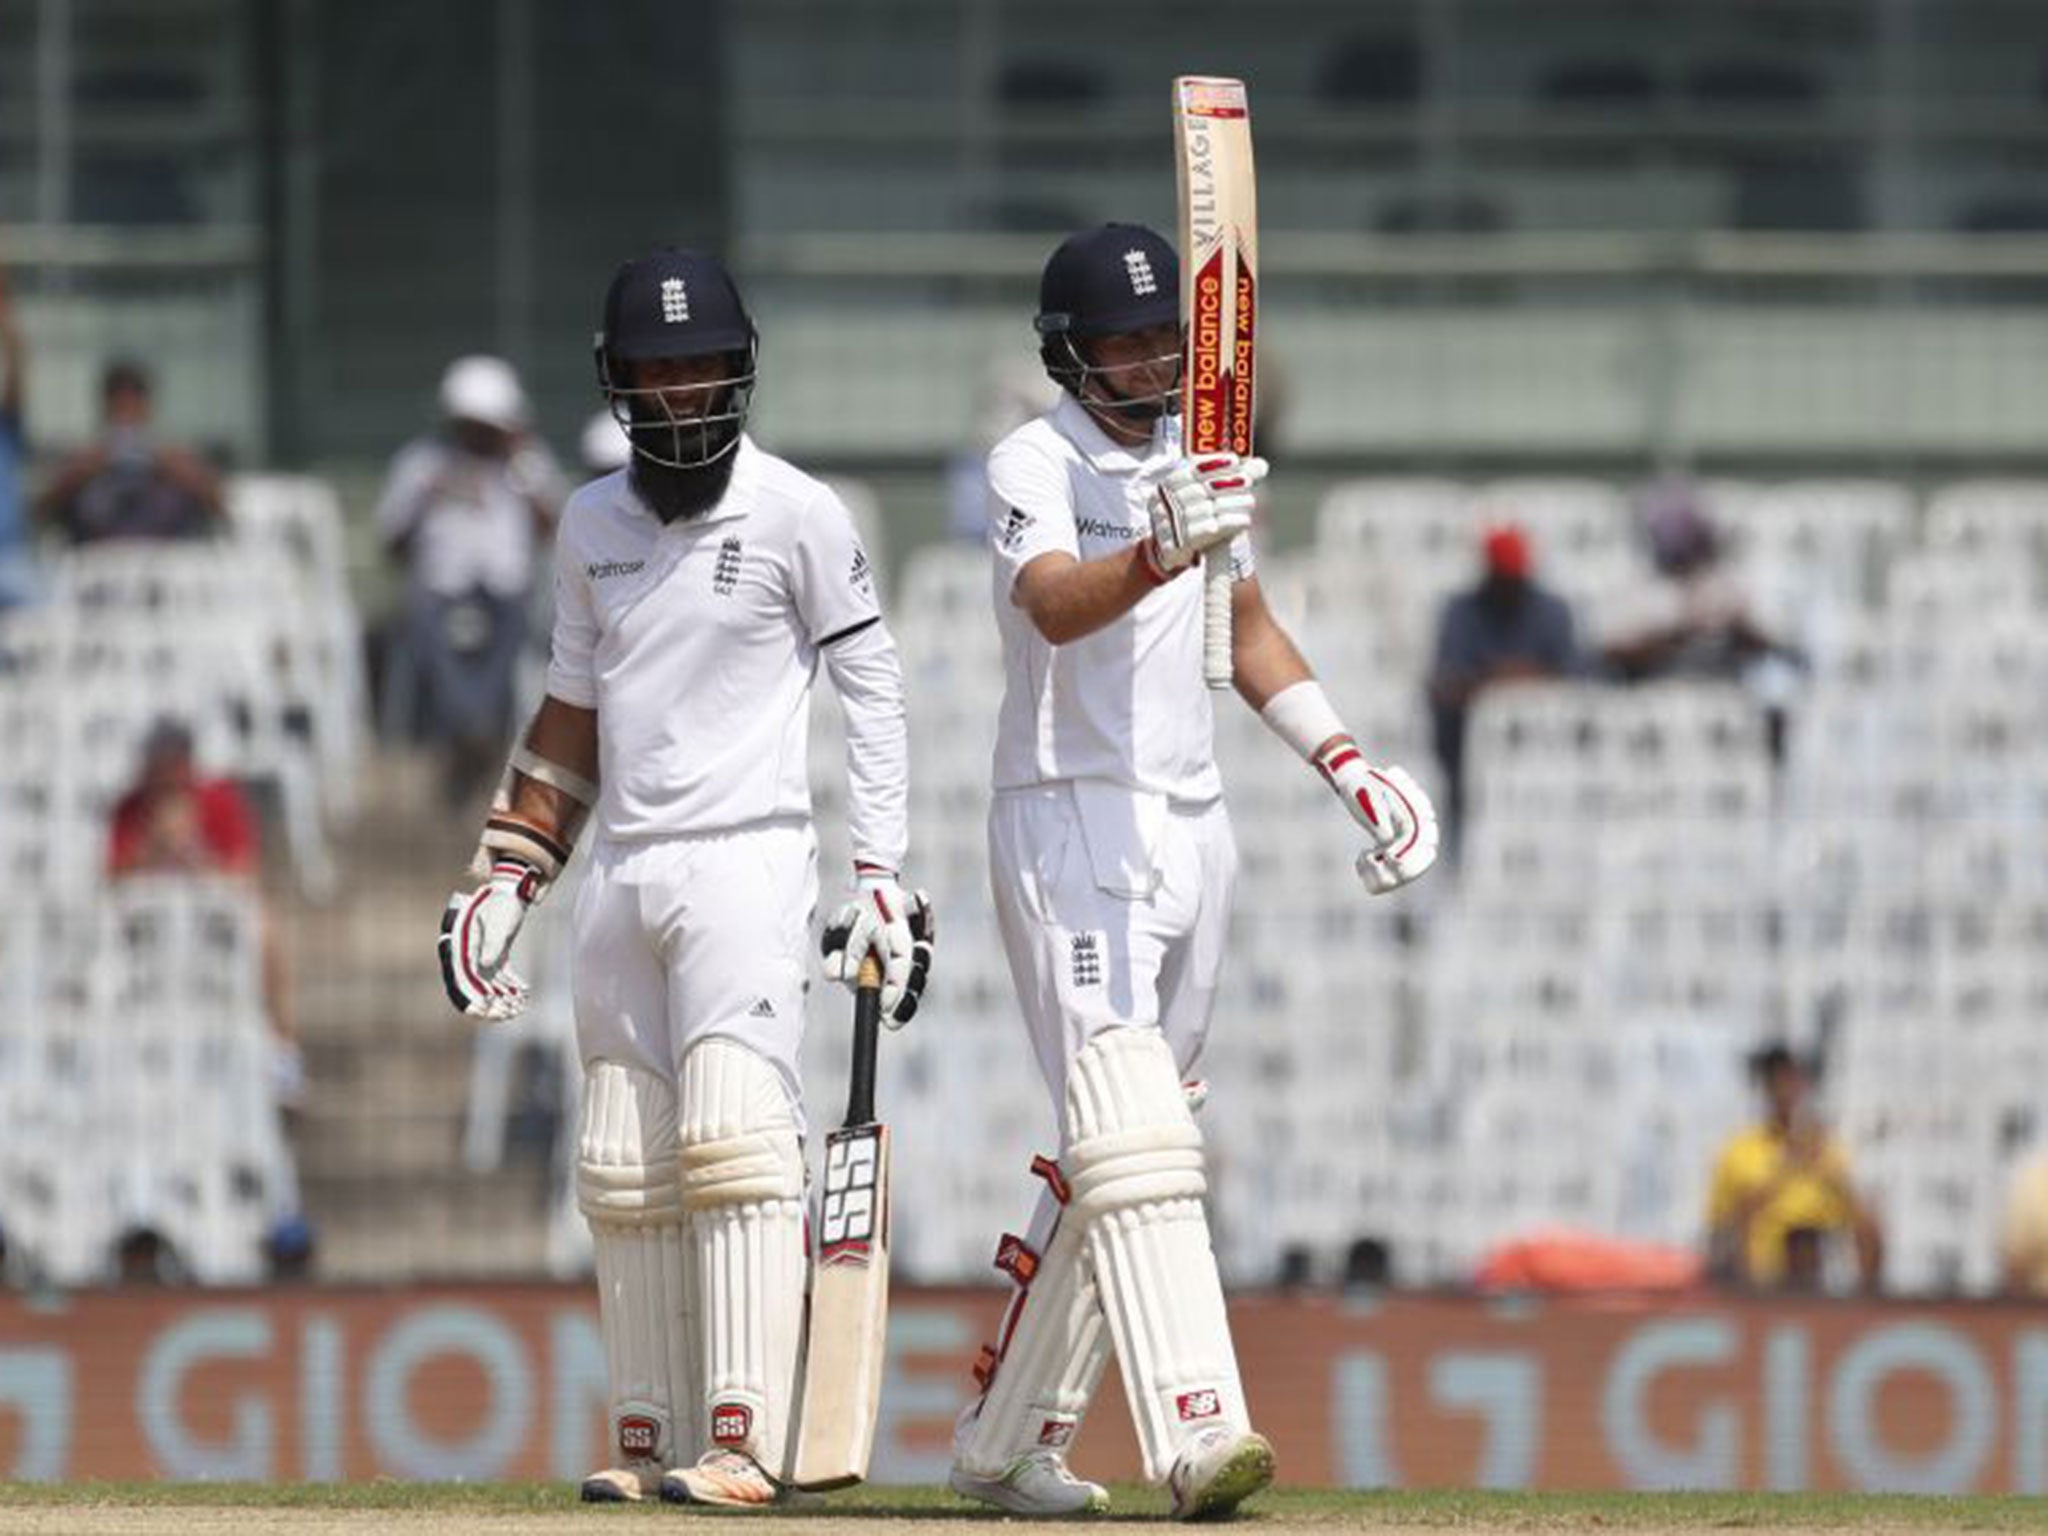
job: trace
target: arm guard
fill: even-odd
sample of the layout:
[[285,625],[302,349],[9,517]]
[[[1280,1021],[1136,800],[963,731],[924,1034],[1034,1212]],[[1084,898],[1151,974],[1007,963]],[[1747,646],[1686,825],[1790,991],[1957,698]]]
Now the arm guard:
[[[496,859],[506,857],[520,860],[539,871],[543,888],[557,878],[568,862],[585,813],[597,798],[597,784],[569,769],[540,757],[523,743],[514,749],[492,802],[492,807],[470,867],[473,876],[487,878]],[[512,810],[512,791],[516,774],[560,792],[582,808],[558,828],[549,828]]]

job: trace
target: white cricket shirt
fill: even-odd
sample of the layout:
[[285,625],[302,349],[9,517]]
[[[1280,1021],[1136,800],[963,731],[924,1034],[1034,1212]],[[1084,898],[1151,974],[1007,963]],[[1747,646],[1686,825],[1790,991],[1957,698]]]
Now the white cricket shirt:
[[[870,568],[850,513],[832,490],[742,437],[727,493],[706,515],[665,525],[635,496],[625,469],[585,485],[569,500],[557,539],[556,614],[547,691],[564,702],[598,712],[601,793],[594,813],[602,835],[623,841],[722,830],[770,818],[811,814],[807,766],[809,698],[821,647],[876,623],[881,618]],[[891,770],[852,818],[856,852],[896,866],[903,856],[907,794],[900,754],[890,750]],[[899,673],[892,732],[902,733]]]
[[[993,785],[1002,790],[1072,779],[1099,779],[1188,801],[1214,800],[1223,790],[1214,757],[1211,696],[1202,679],[1203,581],[1198,569],[1160,586],[1106,628],[1062,646],[1050,645],[1011,595],[1018,575],[1033,558],[1059,550],[1086,562],[1123,549],[1150,533],[1149,499],[1156,477],[1181,456],[1178,419],[1164,418],[1146,449],[1128,449],[1113,442],[1071,397],[1002,440],[988,457],[990,536],[994,552],[994,603],[1007,674],[994,758]],[[1241,535],[1230,550],[1235,579],[1247,579],[1255,568],[1250,539]]]

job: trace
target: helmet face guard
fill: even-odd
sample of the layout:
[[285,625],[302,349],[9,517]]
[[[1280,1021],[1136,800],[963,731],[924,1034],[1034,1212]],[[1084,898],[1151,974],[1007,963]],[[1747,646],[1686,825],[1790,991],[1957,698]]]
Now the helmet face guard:
[[[1050,377],[1082,404],[1128,416],[1129,420],[1148,424],[1178,411],[1185,359],[1183,347],[1176,345],[1173,351],[1109,366],[1089,361],[1072,330],[1042,328],[1041,359]],[[1160,364],[1172,364],[1170,382],[1161,390],[1133,394],[1122,387],[1122,380],[1133,373],[1157,368]]]
[[684,470],[702,468],[718,462],[736,450],[749,412],[757,371],[757,342],[750,336],[744,348],[726,352],[733,368],[725,377],[701,383],[645,387],[631,383],[633,364],[609,353],[600,337],[596,352],[597,377],[609,411],[625,433],[634,456],[665,468]]

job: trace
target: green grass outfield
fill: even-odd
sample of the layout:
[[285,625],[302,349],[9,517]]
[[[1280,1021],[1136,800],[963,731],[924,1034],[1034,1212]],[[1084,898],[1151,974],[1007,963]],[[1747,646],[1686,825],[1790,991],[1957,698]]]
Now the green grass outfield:
[[[1709,1530],[1743,1528],[2048,1531],[2048,1499],[2015,1497],[1950,1498],[1803,1494],[1722,1494],[1510,1493],[1278,1489],[1259,1496],[1238,1523],[1337,1528],[1379,1526],[1533,1529]],[[479,1516],[567,1512],[578,1507],[574,1486],[566,1484],[427,1484],[369,1481],[333,1484],[145,1483],[0,1484],[0,1510],[84,1508],[352,1511],[418,1511]],[[862,1488],[779,1508],[774,1516],[808,1521],[975,1518],[979,1511],[939,1488]],[[1164,1511],[1163,1493],[1129,1485],[1112,1490],[1117,1510],[1108,1522],[1157,1519]],[[679,1511],[657,1504],[590,1510],[591,1518],[679,1518]]]

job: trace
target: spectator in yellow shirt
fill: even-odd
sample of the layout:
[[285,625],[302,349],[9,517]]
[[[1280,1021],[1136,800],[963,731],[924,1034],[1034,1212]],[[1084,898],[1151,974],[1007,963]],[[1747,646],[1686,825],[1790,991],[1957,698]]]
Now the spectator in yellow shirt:
[[1768,1289],[1818,1290],[1824,1245],[1834,1235],[1847,1233],[1853,1240],[1859,1278],[1864,1288],[1876,1289],[1881,1271],[1882,1233],[1877,1218],[1852,1187],[1846,1150],[1818,1119],[1810,1104],[1813,1077],[1810,1068],[1786,1047],[1774,1044],[1755,1053],[1750,1064],[1766,1103],[1766,1119],[1732,1137],[1717,1159],[1709,1197],[1709,1273],[1726,1282]]
[[2018,1296],[2048,1297],[2048,1156],[2022,1166],[2012,1180],[2000,1233],[2001,1272],[2006,1292]]

